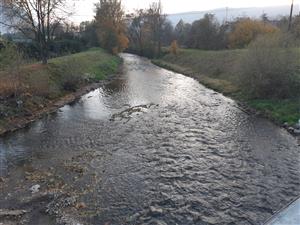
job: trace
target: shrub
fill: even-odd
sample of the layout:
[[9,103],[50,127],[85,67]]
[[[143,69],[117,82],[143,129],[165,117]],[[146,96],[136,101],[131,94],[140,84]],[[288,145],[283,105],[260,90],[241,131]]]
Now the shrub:
[[246,47],[254,40],[260,35],[266,34],[270,34],[274,33],[279,32],[279,29],[270,24],[259,21],[246,18],[247,19],[242,19],[237,21],[234,26],[233,30],[229,35],[229,47],[232,48],[242,48]]
[[18,51],[16,46],[10,43],[6,42],[2,41],[4,42],[1,42],[2,47],[0,49],[0,97],[4,98],[12,96],[16,96],[21,93],[23,87],[22,87],[20,79],[21,79],[20,72],[20,67],[23,63],[23,59],[22,54]]
[[21,53],[20,53],[15,45],[11,43],[2,41],[4,42],[1,43],[2,47],[0,49],[0,70],[14,69],[20,65],[23,61],[23,57]]
[[9,74],[2,72],[0,72],[0,99],[14,96],[18,95],[18,94],[20,90],[20,83],[17,79],[17,81],[13,80]]
[[59,93],[59,87],[52,81],[50,76],[46,68],[44,69],[38,69],[33,71],[28,74],[28,77],[26,81],[27,88],[26,92],[31,94],[34,96],[39,96],[47,98],[55,98]]
[[171,43],[170,50],[171,54],[176,55],[177,55],[178,51],[178,45],[176,40],[175,40]]
[[240,82],[245,88],[243,89],[247,90],[251,97],[256,98],[256,97],[263,98],[279,98],[292,97],[299,94],[300,87],[299,66],[299,52],[297,48],[294,48],[293,44],[287,35],[279,34],[275,34],[271,35],[266,35],[258,37],[254,42],[250,44],[249,49],[241,59],[239,63],[240,78]]
[[84,82],[85,78],[82,74],[84,74],[83,70],[82,65],[79,60],[68,58],[67,58],[62,61],[61,61],[59,65],[56,66],[54,65],[51,66],[56,69],[53,71],[61,80],[62,88],[67,91],[76,91],[80,85]]
[[66,54],[71,54],[75,53],[80,52],[86,49],[83,42],[78,39],[64,39],[62,40],[56,40],[52,42],[49,49],[52,56],[58,56]]

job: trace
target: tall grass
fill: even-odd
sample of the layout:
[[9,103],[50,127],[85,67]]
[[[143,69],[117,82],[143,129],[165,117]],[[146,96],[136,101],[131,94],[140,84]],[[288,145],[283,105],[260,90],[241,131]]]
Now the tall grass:
[[17,94],[20,95],[28,95],[45,97],[49,98],[56,97],[63,94],[64,91],[75,91],[77,88],[86,83],[103,79],[110,74],[115,73],[121,61],[119,57],[110,54],[101,49],[92,49],[88,51],[62,57],[54,58],[49,61],[48,65],[34,64],[22,65],[21,60],[21,56],[19,56],[13,47],[10,47],[0,52],[3,59],[7,54],[9,61],[0,68],[0,95],[3,99]]
[[23,88],[23,86],[21,83],[21,73],[20,68],[24,63],[23,57],[21,53],[20,53],[15,45],[10,43],[6,42],[1,43],[0,54],[0,96],[4,97],[11,96],[15,96],[19,94]]

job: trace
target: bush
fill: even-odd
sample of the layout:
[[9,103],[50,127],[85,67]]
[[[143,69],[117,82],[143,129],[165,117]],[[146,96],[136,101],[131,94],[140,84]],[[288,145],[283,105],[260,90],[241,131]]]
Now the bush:
[[274,34],[272,35],[266,35],[258,37],[255,41],[251,43],[248,50],[239,62],[240,82],[245,88],[252,98],[281,98],[292,97],[299,94],[300,87],[299,66],[299,50],[293,46],[291,39],[287,35],[279,34]]
[[23,63],[23,59],[22,54],[18,51],[16,46],[10,43],[2,41],[1,43],[0,54],[0,97],[4,98],[12,96],[16,96],[20,94],[20,93],[23,89],[23,87],[20,80],[21,79],[20,72],[20,67]]
[[273,34],[280,31],[279,30],[279,29],[268,23],[265,23],[261,21],[254,20],[247,18],[245,19],[241,19],[236,22],[233,28],[233,30],[229,35],[229,47],[232,48],[242,48],[246,47],[254,40],[260,35],[269,34]]
[[27,85],[26,93],[30,93],[34,96],[40,96],[46,98],[50,98],[48,99],[54,98],[59,95],[59,86],[52,81],[50,76],[47,70],[47,68],[37,68],[31,72],[27,75],[28,77],[26,81],[26,87]]
[[178,45],[176,40],[175,40],[173,41],[172,42],[170,48],[170,53],[174,55],[177,55],[178,51]]
[[0,55],[0,70],[14,69],[20,65],[21,63],[22,65],[23,57],[21,53],[20,53],[15,45],[11,43],[2,41],[4,42],[1,42]]
[[26,59],[39,60],[41,59],[40,55],[40,51],[37,43],[35,42],[25,42],[23,43],[16,43],[17,47],[24,55]]
[[56,40],[51,43],[50,48],[50,54],[52,54],[52,56],[58,56],[66,54],[71,54],[75,53],[80,52],[86,49],[86,48],[83,42],[78,39],[65,39],[61,40]]
[[84,82],[85,78],[83,75],[84,74],[83,69],[81,66],[81,64],[78,60],[69,58],[67,58],[63,61],[61,61],[60,65],[54,66],[55,70],[56,71],[52,71],[62,80],[60,82],[62,85],[63,90],[68,91],[76,91],[80,85]]

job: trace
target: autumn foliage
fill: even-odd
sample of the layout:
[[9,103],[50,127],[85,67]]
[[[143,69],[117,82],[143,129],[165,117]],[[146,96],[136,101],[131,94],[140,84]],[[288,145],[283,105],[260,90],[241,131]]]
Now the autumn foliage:
[[100,0],[100,2],[97,6],[96,12],[96,17],[97,35],[101,46],[107,50],[114,54],[121,52],[128,47],[129,40],[126,35],[126,28],[124,18],[124,11],[122,10],[121,1],[117,0]]
[[279,33],[259,36],[258,38],[249,45],[248,50],[240,59],[239,65],[241,86],[246,89],[253,98],[286,98],[298,96],[300,88],[299,71],[299,54],[296,46],[290,35]]
[[229,47],[232,48],[243,48],[249,45],[252,41],[256,39],[257,36],[265,34],[275,33],[279,31],[279,29],[271,25],[271,24],[256,20],[252,20],[248,18],[244,19],[242,19],[236,22],[236,23],[233,28],[233,30],[229,35]]
[[172,41],[170,48],[170,50],[171,54],[176,55],[178,54],[178,47],[177,40],[173,40],[175,41]]

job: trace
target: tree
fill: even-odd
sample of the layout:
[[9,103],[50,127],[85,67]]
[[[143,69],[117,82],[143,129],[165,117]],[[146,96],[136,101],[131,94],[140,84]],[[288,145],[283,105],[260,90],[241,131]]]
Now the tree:
[[128,29],[128,33],[130,40],[130,50],[149,57],[156,57],[161,55],[161,49],[163,44],[169,45],[172,40],[173,32],[173,27],[171,23],[166,20],[166,16],[162,14],[162,8],[160,3],[152,3],[148,9],[144,10],[138,10],[133,14],[128,16],[129,18]]
[[189,34],[188,47],[202,49],[209,50],[213,49],[217,49],[217,45],[218,41],[219,33],[220,26],[214,16],[214,15],[210,14],[206,14],[203,18],[194,22],[193,23]]
[[257,20],[253,20],[249,18],[238,19],[233,27],[233,31],[229,34],[229,46],[232,48],[243,48],[250,44],[250,42],[251,42],[257,38],[257,36],[270,33],[274,33],[280,30],[269,23],[265,23]]
[[294,0],[292,0],[292,2],[290,12],[289,20],[288,31],[290,31],[292,24],[293,12],[294,4]]
[[261,20],[265,23],[268,23],[269,21],[268,15],[265,13],[264,12],[261,16]]
[[41,58],[43,63],[46,64],[47,62],[49,51],[49,45],[54,32],[58,24],[65,19],[65,17],[71,14],[65,11],[65,5],[68,0],[7,0],[2,2],[4,8],[3,12],[5,19],[4,21],[0,21],[0,23],[10,28],[23,33],[26,37],[31,39],[37,42]]
[[122,51],[128,47],[128,43],[129,41],[126,35],[126,30],[124,12],[122,8],[120,0],[101,0],[96,6],[96,15],[95,19],[97,30],[97,35],[101,46],[109,51],[114,54],[118,53]]
[[174,32],[175,37],[179,44],[180,45],[186,45],[188,40],[189,35],[191,28],[191,24],[187,23],[186,23],[181,19],[175,27]]
[[85,21],[80,24],[80,32],[82,41],[89,47],[98,46],[99,46],[99,44],[96,31],[96,25],[95,21]]
[[163,45],[166,46],[170,45],[171,42],[175,39],[174,34],[174,28],[171,22],[172,21],[166,20],[165,20],[162,26],[161,36],[161,40]]
[[144,53],[145,46],[145,42],[147,35],[147,31],[145,25],[144,27],[145,21],[145,14],[144,10],[137,10],[134,14],[127,16],[131,18],[131,21],[128,27],[128,34],[130,41],[130,48],[133,50],[137,50],[142,56]]
[[161,55],[162,40],[162,36],[163,26],[166,20],[166,16],[162,14],[162,7],[161,2],[157,2],[159,3],[152,3],[147,11],[146,17],[146,21],[145,22],[148,29],[151,34],[152,38],[152,44],[154,52],[154,56],[156,57]]

